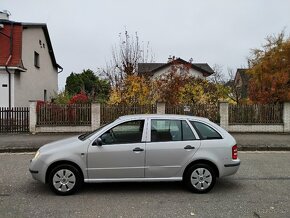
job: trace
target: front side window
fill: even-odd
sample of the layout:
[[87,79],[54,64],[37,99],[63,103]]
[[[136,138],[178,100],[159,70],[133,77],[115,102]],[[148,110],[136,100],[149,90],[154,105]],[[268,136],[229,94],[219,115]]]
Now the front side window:
[[112,128],[106,132],[101,136],[102,142],[104,144],[117,144],[136,143],[140,143],[142,140],[142,135],[144,127],[144,120],[137,120],[135,121],[131,121],[120,124]]
[[186,121],[174,120],[165,120],[160,119],[156,120],[152,120],[151,123],[151,142],[157,142],[174,141],[193,140],[195,139],[194,135]]
[[194,126],[194,127],[197,131],[199,135],[201,138],[202,139],[222,139],[221,135],[215,130],[209,126],[203,123],[192,121],[189,122]]

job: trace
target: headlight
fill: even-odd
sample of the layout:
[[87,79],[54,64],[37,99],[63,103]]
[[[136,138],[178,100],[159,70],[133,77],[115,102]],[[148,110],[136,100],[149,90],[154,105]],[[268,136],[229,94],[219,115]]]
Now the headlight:
[[39,157],[40,153],[41,152],[37,151],[33,159],[37,159]]

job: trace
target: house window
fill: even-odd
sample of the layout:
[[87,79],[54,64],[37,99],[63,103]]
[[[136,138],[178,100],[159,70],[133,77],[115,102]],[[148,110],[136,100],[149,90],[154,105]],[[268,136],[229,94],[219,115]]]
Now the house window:
[[44,100],[46,103],[47,99],[47,90],[45,88],[44,93]]
[[39,54],[36,52],[34,52],[34,63],[35,67],[40,68],[39,61]]

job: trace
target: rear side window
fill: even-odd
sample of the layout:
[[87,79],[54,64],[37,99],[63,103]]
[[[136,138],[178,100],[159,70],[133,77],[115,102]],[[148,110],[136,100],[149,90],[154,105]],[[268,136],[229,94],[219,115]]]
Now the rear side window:
[[221,135],[215,130],[211,127],[203,123],[192,121],[189,122],[194,126],[194,127],[197,131],[201,139],[222,139]]
[[183,137],[183,141],[193,140],[197,139],[196,138],[193,133],[190,127],[186,121],[182,121],[182,125]]
[[151,141],[154,142],[176,141],[182,141],[192,140],[196,139],[192,131],[186,121],[174,120],[165,120],[160,119],[156,120],[152,120],[151,123]]

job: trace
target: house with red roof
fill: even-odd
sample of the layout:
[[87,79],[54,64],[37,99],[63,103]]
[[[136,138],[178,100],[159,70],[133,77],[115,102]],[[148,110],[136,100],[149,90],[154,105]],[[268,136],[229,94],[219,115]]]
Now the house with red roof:
[[49,100],[58,90],[58,75],[62,70],[62,68],[56,61],[48,30],[47,25],[43,23],[31,23],[17,22],[9,20],[9,13],[5,11],[0,12],[0,107],[23,107],[28,106],[30,100]]

